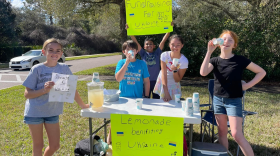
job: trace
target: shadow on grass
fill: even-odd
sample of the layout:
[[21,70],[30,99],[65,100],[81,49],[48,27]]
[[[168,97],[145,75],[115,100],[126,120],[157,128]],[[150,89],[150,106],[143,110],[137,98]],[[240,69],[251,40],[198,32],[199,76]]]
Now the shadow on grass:
[[[272,148],[265,146],[258,145],[252,144],[250,142],[250,144],[253,149],[255,156],[280,156],[280,147],[278,148]],[[229,141],[229,151],[234,155],[232,156],[236,156],[237,152],[237,144],[234,140],[230,138],[228,141]],[[193,142],[201,142],[200,133],[194,132],[193,133]],[[204,138],[204,142],[211,142],[211,137],[207,135],[205,135]],[[189,131],[187,129],[187,134],[186,132],[185,136],[188,142]],[[244,156],[240,148],[239,152],[239,156]]]

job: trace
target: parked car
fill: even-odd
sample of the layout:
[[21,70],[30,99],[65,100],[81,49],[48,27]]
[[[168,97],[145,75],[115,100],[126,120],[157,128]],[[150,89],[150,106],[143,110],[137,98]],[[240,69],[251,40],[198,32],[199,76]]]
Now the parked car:
[[[29,69],[33,66],[39,63],[45,62],[46,61],[46,57],[42,54],[42,50],[30,50],[21,56],[17,57],[11,59],[9,63],[9,68],[14,69]],[[64,53],[61,58],[57,61],[63,63],[65,62],[65,58]]]

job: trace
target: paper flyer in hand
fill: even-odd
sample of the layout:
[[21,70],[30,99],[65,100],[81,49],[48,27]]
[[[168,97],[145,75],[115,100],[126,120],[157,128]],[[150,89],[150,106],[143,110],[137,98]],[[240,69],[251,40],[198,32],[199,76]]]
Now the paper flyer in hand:
[[72,75],[68,75],[56,73],[52,73],[52,77],[51,82],[52,80],[55,84],[54,87],[50,90],[49,95],[49,102],[64,102],[73,103],[74,101],[74,100],[76,89],[77,84],[78,76]]

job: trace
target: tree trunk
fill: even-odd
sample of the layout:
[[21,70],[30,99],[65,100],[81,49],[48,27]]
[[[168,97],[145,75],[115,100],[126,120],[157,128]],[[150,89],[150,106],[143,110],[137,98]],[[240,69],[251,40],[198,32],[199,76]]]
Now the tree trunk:
[[53,25],[53,19],[52,14],[49,19],[50,19],[50,25]]
[[[126,18],[125,2],[125,0],[123,0],[120,4],[120,22],[121,38],[121,46],[127,39],[127,31],[125,30]],[[123,54],[122,56],[123,60],[125,57]]]

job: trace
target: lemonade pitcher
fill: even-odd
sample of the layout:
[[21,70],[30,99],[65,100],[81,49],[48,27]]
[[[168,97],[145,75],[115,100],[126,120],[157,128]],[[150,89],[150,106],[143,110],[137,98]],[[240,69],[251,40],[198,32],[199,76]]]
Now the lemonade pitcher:
[[88,84],[87,82],[88,90],[88,103],[89,103],[91,108],[93,109],[97,108],[101,108],[103,104],[104,100],[104,91],[103,93],[104,86],[104,82],[89,82]]

